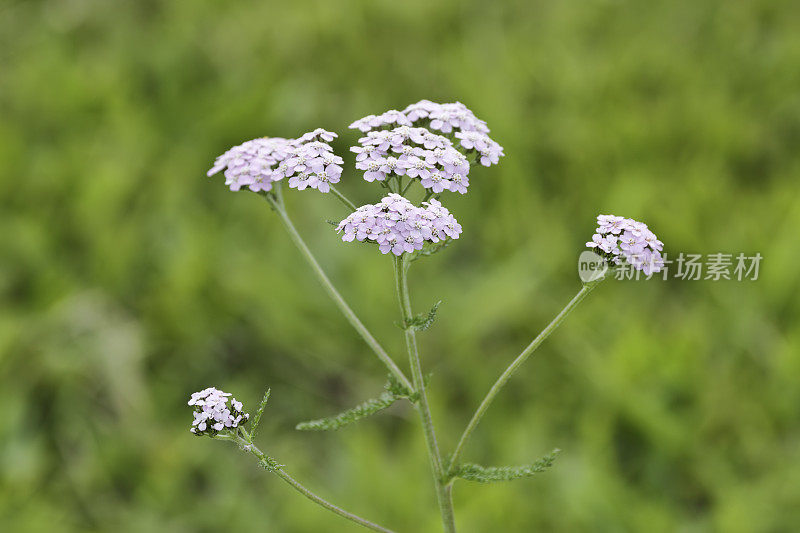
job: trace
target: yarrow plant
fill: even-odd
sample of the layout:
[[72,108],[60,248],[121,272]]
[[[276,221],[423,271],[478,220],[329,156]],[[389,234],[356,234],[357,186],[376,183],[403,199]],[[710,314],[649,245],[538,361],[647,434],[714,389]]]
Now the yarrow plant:
[[592,248],[609,262],[615,265],[621,265],[627,263],[648,275],[662,270],[664,263],[661,253],[664,245],[645,224],[631,219],[613,215],[601,215],[597,217],[598,227],[590,242],[587,242],[587,247]]
[[[498,377],[467,424],[451,454],[445,456],[440,449],[427,396],[427,384],[417,343],[417,334],[433,325],[441,302],[421,314],[413,313],[408,283],[408,271],[413,261],[439,252],[461,236],[462,227],[441,201],[442,193],[467,193],[471,165],[490,167],[499,163],[504,149],[489,136],[490,128],[461,102],[441,104],[423,100],[398,111],[394,110],[358,119],[349,126],[363,133],[351,150],[355,155],[353,165],[366,183],[379,184],[384,190],[378,201],[358,207],[334,186],[341,181],[344,162],[331,145],[338,135],[320,128],[294,139],[264,137],[235,146],[217,158],[208,176],[224,171],[226,185],[233,191],[249,190],[263,197],[277,214],[292,239],[330,297],[389,373],[383,394],[336,415],[297,423],[298,431],[336,430],[382,411],[398,401],[408,401],[419,414],[432,472],[432,479],[444,531],[456,532],[452,493],[456,479],[485,483],[530,477],[553,466],[558,449],[524,466],[485,466],[461,461],[467,443],[492,401],[516,371],[573,310],[606,277],[604,272],[581,285],[580,290]],[[375,245],[380,253],[391,256],[410,377],[373,336],[332,283],[296,229],[288,213],[282,188],[284,181],[290,189],[312,189],[335,196],[348,210],[335,229],[343,241]],[[254,438],[269,397],[268,389],[252,420],[240,401],[212,386],[190,396],[195,415],[190,430],[195,435],[230,441],[254,457],[265,470],[274,473],[310,500],[340,516],[377,532],[391,530],[343,509],[318,496],[288,474],[283,466],[256,446]],[[587,245],[610,270],[628,264],[648,274],[661,270],[663,244],[644,223],[612,215],[599,215],[597,228]]]
[[324,193],[330,192],[330,184],[338,183],[342,172],[343,159],[333,154],[333,150],[328,143],[338,135],[320,128],[302,135],[299,139],[269,138],[254,139],[232,148],[217,158],[214,165],[208,172],[209,177],[225,169],[226,184],[233,191],[238,191],[244,186],[255,192],[269,192],[272,188],[272,183],[288,177],[289,187],[303,190],[309,187]]
[[230,395],[213,387],[210,387],[192,394],[188,405],[195,406],[194,419],[192,425],[191,432],[197,435],[209,434],[213,435],[226,429],[235,429],[249,421],[249,414],[242,412],[243,404],[234,398],[230,398],[230,405],[228,405]]
[[458,238],[462,230],[461,226],[445,207],[436,199],[432,199],[418,207],[401,195],[391,192],[377,204],[361,206],[338,224],[337,231],[344,232],[342,240],[348,242],[355,240],[362,241],[374,241],[379,247],[380,252],[385,254],[390,252],[399,257],[403,254],[421,250],[426,242],[435,243]]

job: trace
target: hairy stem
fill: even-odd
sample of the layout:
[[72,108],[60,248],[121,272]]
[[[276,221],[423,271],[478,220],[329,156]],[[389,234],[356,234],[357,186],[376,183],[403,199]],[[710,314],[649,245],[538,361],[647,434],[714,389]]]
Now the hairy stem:
[[251,437],[243,428],[239,428],[244,437],[235,437],[236,442],[243,449],[254,455],[259,460],[259,464],[266,465],[270,465],[269,470],[277,475],[305,497],[313,502],[334,513],[371,530],[387,533],[394,533],[390,530],[343,509],[329,502],[311,491],[291,476],[281,467],[270,467],[276,462],[265,454],[253,443]]
[[360,320],[331,282],[294,226],[285,209],[279,187],[278,187],[274,196],[270,194],[265,195],[267,200],[280,217],[292,240],[308,263],[329,295],[348,321],[377,356],[397,379],[408,389],[412,389],[412,384],[397,365]]
[[578,293],[520,354],[505,370],[491,388],[477,409],[463,433],[451,457],[448,467],[448,482],[452,481],[452,469],[456,467],[466,443],[490,405],[502,388],[517,370],[555,329],[563,322],[566,317],[591,291],[599,282],[599,281],[584,284]]
[[445,532],[452,533],[456,531],[453,507],[451,495],[444,481],[445,473],[435,433],[425,387],[416,340],[415,329],[407,326],[413,317],[407,281],[407,271],[408,267],[407,254],[394,258],[395,270],[396,291],[401,311],[402,321],[405,326],[405,338],[414,385],[414,389],[418,396],[416,407],[422,423],[430,462],[433,474],[437,497]]
[[355,211],[357,208],[353,202],[351,201],[342,193],[335,187],[332,185],[330,185],[330,191],[345,205],[352,211]]

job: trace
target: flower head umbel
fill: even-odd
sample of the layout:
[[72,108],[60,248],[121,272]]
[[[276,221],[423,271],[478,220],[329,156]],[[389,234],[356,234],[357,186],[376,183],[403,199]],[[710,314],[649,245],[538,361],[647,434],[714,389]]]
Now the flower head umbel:
[[344,232],[342,240],[348,242],[355,240],[377,243],[382,254],[391,252],[398,257],[405,252],[410,253],[421,249],[426,242],[436,243],[448,239],[458,239],[462,229],[454,216],[435,199],[423,203],[421,207],[417,207],[404,197],[393,193],[383,198],[380,203],[361,206],[338,224],[337,232]]
[[275,167],[289,156],[296,141],[290,139],[265,137],[251,140],[230,149],[216,159],[214,165],[207,173],[209,177],[224,169],[225,182],[232,191],[237,191],[245,186],[255,192],[272,190],[272,182],[280,180],[283,176],[275,173]]
[[486,122],[476,117],[472,111],[463,104],[459,102],[431,105],[431,102],[423,101],[408,107],[419,114],[420,104],[430,109],[427,118],[430,122],[431,129],[438,130],[448,134],[454,130],[467,131],[475,131],[486,134],[490,131],[486,124]]
[[327,142],[338,136],[334,133],[319,128],[300,137],[291,151],[288,158],[279,165],[276,171],[280,176],[288,178],[288,187],[303,190],[309,187],[325,193],[330,192],[330,185],[340,182],[343,161],[341,157],[335,155],[332,148]]
[[614,265],[620,265],[626,262],[647,275],[661,270],[664,264],[661,254],[664,245],[645,224],[631,219],[613,215],[599,215],[597,219],[598,225],[591,241],[585,244]]
[[[484,121],[476,117],[472,111],[460,102],[440,104],[425,99],[408,106],[402,111],[391,110],[379,115],[370,115],[352,123],[350,127],[366,133],[377,130],[381,132],[388,128],[417,125],[446,134],[451,134],[458,139],[458,143],[465,152],[477,154],[476,161],[487,167],[498,163],[500,157],[504,156],[503,148],[488,136],[489,129]],[[448,182],[442,190],[451,190]],[[362,167],[367,167],[370,163],[363,163]],[[457,186],[457,191],[462,188]]]
[[319,128],[305,134],[298,139],[268,138],[255,139],[234,147],[217,158],[213,168],[208,171],[208,175],[212,176],[221,170],[225,170],[226,183],[232,191],[238,191],[244,186],[255,192],[270,191],[273,183],[284,178],[289,178],[289,187],[301,190],[310,187],[325,193],[330,192],[330,185],[339,182],[342,171],[343,158],[335,155],[328,143],[338,135],[323,129]]
[[234,429],[246,423],[249,419],[249,414],[243,412],[243,404],[232,397],[230,393],[226,393],[213,387],[210,387],[192,394],[187,405],[194,406],[194,419],[190,431],[196,435],[215,435],[221,431]]
[[376,181],[383,181],[394,176],[406,176],[419,181],[421,185],[434,193],[439,193],[445,190],[466,194],[469,183],[468,176],[470,167],[467,158],[455,148],[450,140],[443,136],[433,133],[426,129],[406,126],[400,126],[390,130],[369,131],[366,136],[359,139],[360,146],[351,147],[351,151],[356,152],[356,168],[364,171],[364,179],[369,182]]

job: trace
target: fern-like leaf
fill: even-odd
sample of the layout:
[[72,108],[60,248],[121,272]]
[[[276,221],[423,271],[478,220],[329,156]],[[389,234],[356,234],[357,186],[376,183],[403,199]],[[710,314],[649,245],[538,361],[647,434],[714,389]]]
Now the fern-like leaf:
[[259,459],[259,465],[267,471],[270,472],[274,472],[283,468],[285,465],[280,464],[274,459],[268,456],[263,456],[263,458]]
[[424,257],[430,256],[448,247],[451,243],[451,239],[446,239],[430,245],[426,246],[422,249],[417,251],[412,257],[410,261],[412,262]]
[[336,430],[387,408],[399,398],[388,391],[383,393],[377,398],[367,400],[355,407],[342,412],[332,417],[328,417],[299,423],[296,427],[297,430],[306,431],[317,431]]
[[270,394],[271,389],[267,389],[255,415],[251,426],[250,433],[251,438],[254,438],[262,416],[264,410],[267,404]]
[[436,302],[428,312],[424,314],[420,314],[414,317],[405,324],[407,329],[411,329],[412,328],[419,331],[427,330],[434,322],[440,305],[443,302],[441,301]]
[[[397,399],[406,399],[413,403],[417,402],[420,393],[411,390],[401,383],[397,379],[393,374],[388,374],[388,380],[385,386],[386,391]],[[425,384],[427,384],[430,375],[425,375]]]
[[384,387],[386,391],[397,398],[410,398],[414,393],[404,385],[392,374],[388,374],[387,378],[387,382]]
[[508,481],[532,476],[538,473],[543,472],[552,466],[560,450],[556,449],[553,452],[530,464],[517,466],[491,467],[485,467],[480,465],[468,463],[458,465],[452,472],[452,476],[461,478],[466,480],[486,483],[500,481]]

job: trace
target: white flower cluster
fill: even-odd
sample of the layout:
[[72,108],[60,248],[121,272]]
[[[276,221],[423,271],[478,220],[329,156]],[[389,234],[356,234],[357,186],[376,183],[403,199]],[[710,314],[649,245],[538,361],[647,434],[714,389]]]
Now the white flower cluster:
[[413,122],[425,119],[429,120],[431,129],[449,133],[455,129],[463,131],[475,131],[486,134],[490,131],[485,121],[476,117],[472,111],[460,102],[440,104],[426,100],[422,100],[414,104],[409,105],[404,111],[405,115]]
[[662,270],[664,263],[661,253],[664,245],[644,223],[631,219],[613,215],[599,215],[597,219],[598,225],[591,241],[585,244],[603,256],[614,265],[620,265],[626,262],[647,275]]
[[387,127],[410,126],[420,121],[422,126],[448,134],[453,133],[459,140],[461,147],[467,151],[477,153],[477,158],[481,164],[488,167],[499,162],[499,158],[504,155],[503,148],[488,136],[489,129],[484,121],[476,117],[472,111],[463,104],[459,102],[440,104],[426,100],[422,100],[414,104],[410,104],[404,111],[390,110],[380,115],[370,115],[351,123],[350,128],[357,129],[365,133]]
[[195,407],[194,418],[190,431],[196,435],[214,434],[225,429],[233,429],[247,422],[250,415],[243,412],[243,404],[234,398],[230,398],[230,405],[228,405],[230,394],[217,389],[212,386],[201,391],[192,394],[188,404]]
[[461,226],[452,214],[435,199],[423,203],[419,208],[402,196],[392,193],[382,199],[380,203],[361,206],[338,224],[337,232],[344,232],[342,240],[348,242],[355,240],[376,242],[382,254],[390,252],[398,256],[421,249],[426,241],[436,243],[442,240],[458,238],[462,230]]
[[206,174],[211,176],[224,169],[225,182],[232,191],[238,191],[244,186],[255,192],[270,191],[273,183],[284,178],[289,178],[289,187],[301,190],[311,187],[325,193],[329,192],[330,184],[339,182],[342,171],[343,159],[334,154],[329,142],[338,136],[334,133],[319,128],[296,139],[272,138],[265,137],[251,140],[230,149],[216,159],[213,167]]
[[467,158],[455,148],[450,140],[426,129],[406,126],[400,126],[390,130],[371,131],[359,140],[360,145],[350,149],[357,154],[356,168],[364,171],[364,179],[369,182],[377,180],[382,181],[393,175],[419,179],[422,186],[437,194],[447,189],[454,192],[466,193],[469,182],[468,175],[470,167]]
[[290,155],[297,141],[293,139],[275,138],[264,137],[247,141],[240,145],[232,147],[223,154],[216,158],[214,165],[207,173],[209,177],[224,169],[225,183],[233,191],[238,191],[244,186],[255,192],[272,190],[272,182],[280,180],[283,176],[276,175],[273,167]]
[[384,126],[399,125],[411,125],[412,121],[402,112],[395,110],[389,110],[380,115],[369,115],[353,122],[349,127],[352,129],[357,129],[365,133],[371,130],[380,128]]
[[331,146],[327,143],[338,135],[320,128],[319,128],[311,132],[305,134],[300,138],[287,159],[280,163],[275,171],[276,176],[289,178],[288,183],[289,187],[303,190],[309,187],[324,193],[330,192],[330,185],[340,182],[343,161],[341,157],[335,155]]

